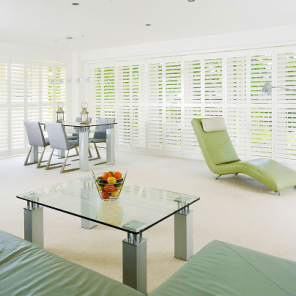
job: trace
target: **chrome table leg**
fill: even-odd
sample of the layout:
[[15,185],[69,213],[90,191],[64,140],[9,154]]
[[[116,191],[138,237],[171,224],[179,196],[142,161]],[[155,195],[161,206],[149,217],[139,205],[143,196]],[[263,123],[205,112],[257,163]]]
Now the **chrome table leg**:
[[79,133],[79,153],[80,167],[80,171],[88,171],[89,167],[88,160],[88,129],[86,128],[80,128]]
[[106,129],[106,143],[107,149],[106,153],[107,163],[109,165],[115,164],[115,138],[114,129],[114,125],[110,125],[108,129]]
[[147,294],[147,239],[142,237],[142,235],[135,235],[131,233],[128,233],[128,238],[123,241],[123,283],[135,289],[144,294]]
[[174,215],[174,246],[175,258],[187,261],[193,256],[193,211],[189,211],[189,206]]
[[44,248],[44,241],[43,220],[43,208],[38,205],[31,202],[27,202],[27,207],[24,208],[24,239],[33,243],[37,245],[42,248]]

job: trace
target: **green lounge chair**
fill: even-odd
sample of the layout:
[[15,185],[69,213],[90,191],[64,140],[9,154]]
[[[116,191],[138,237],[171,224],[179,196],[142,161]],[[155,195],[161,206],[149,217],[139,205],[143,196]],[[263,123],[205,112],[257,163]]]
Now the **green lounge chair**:
[[252,160],[242,161],[238,158],[228,134],[223,118],[219,117],[215,117],[211,118],[197,118],[192,120],[192,125],[204,157],[209,168],[214,174],[218,174],[218,178],[222,175],[243,173],[257,180],[265,185],[275,191],[275,194],[280,195],[280,190],[291,187],[295,189],[296,181],[296,172],[293,170],[273,160],[261,158]]

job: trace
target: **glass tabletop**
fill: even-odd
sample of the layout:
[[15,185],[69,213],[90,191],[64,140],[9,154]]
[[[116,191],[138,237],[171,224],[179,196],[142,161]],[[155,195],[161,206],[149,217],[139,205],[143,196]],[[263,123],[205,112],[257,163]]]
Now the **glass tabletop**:
[[73,121],[74,122],[68,121],[63,123],[64,126],[77,127],[86,127],[103,126],[111,126],[111,127],[117,124],[118,123],[88,123],[90,124],[81,123]]
[[[81,123],[74,121],[66,121],[68,122],[63,122],[64,127],[65,126],[74,127],[86,127],[103,126],[112,126],[118,124],[116,123],[88,123],[90,124]],[[41,125],[45,125],[47,123],[45,122],[40,122]]]
[[101,199],[91,176],[62,183],[45,188],[18,195],[18,198],[60,211],[92,221],[135,234],[139,234],[178,212],[187,211],[190,205],[199,200],[199,197],[136,185],[125,183],[120,194],[119,199],[110,201]]

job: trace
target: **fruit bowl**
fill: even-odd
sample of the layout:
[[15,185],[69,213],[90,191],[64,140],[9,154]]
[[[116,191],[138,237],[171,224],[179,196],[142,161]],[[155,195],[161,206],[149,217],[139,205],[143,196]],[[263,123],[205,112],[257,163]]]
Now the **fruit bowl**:
[[92,170],[92,175],[97,189],[101,199],[107,201],[117,200],[119,197],[124,184],[127,173],[127,171],[124,176],[124,178],[120,172],[114,171],[105,172],[101,174],[97,178]]

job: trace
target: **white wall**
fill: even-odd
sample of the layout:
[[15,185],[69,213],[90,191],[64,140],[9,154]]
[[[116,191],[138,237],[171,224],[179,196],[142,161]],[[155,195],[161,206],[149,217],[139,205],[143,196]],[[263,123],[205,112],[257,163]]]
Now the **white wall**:
[[98,49],[86,51],[83,55],[83,61],[99,61],[127,59],[133,57],[152,57],[162,55],[176,55],[203,52],[210,52],[230,50],[236,50],[250,48],[275,46],[296,44],[296,25],[290,25],[292,26],[287,26],[238,32],[224,34],[204,36],[200,37],[158,42],[149,43],[118,47]]

